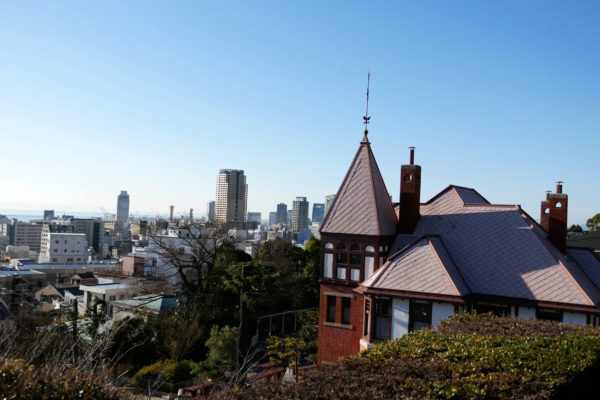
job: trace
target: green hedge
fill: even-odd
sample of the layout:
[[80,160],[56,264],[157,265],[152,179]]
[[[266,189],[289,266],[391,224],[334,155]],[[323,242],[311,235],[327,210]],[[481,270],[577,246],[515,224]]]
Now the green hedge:
[[373,348],[342,362],[339,367],[327,368],[297,385],[281,387],[272,386],[220,393],[217,398],[256,399],[260,398],[363,399],[406,399],[413,398],[456,399],[565,399],[600,398],[599,378],[600,336],[598,329],[572,326],[549,322],[476,315],[455,317],[436,330],[423,330],[406,335],[398,340],[381,342]]

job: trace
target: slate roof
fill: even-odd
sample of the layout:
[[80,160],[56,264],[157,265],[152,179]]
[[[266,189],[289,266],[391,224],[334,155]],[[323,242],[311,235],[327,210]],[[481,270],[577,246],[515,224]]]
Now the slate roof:
[[395,235],[397,220],[388,192],[366,137],[361,143],[359,148],[330,208],[320,228],[320,233],[352,234],[376,236],[388,236]]
[[440,239],[436,237],[422,239],[411,245],[405,250],[390,259],[385,268],[381,268],[362,284],[364,286],[375,289],[385,289],[398,291],[431,293],[454,296],[467,295],[469,291],[452,260],[445,249]]
[[473,189],[450,186],[420,207],[421,216],[412,235],[397,235],[388,260],[371,278],[362,283],[363,289],[375,288],[447,295],[468,293],[508,297],[538,301],[593,306],[600,304],[600,261],[590,252],[570,249],[568,254],[561,253],[550,241],[546,232],[517,205],[492,205]]

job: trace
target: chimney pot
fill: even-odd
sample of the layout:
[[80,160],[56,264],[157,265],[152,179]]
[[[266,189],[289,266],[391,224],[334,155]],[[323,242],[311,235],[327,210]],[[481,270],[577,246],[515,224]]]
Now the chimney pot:
[[413,146],[409,147],[410,155],[409,159],[409,163],[410,165],[414,165],[414,152],[415,148],[416,147]]
[[546,190],[546,200],[550,200],[549,199],[551,193],[551,190]]
[[562,194],[562,187],[563,181],[557,181],[556,184],[556,193],[560,194],[561,192]]

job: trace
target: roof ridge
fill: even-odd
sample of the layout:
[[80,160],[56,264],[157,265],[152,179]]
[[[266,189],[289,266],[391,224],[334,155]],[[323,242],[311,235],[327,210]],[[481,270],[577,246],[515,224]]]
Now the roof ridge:
[[[444,251],[452,263],[455,269],[467,290],[469,294],[473,291],[470,288],[458,266],[451,255],[442,239],[440,235],[436,235],[436,237],[442,246]],[[454,281],[448,271],[447,268],[440,258],[437,250],[434,245],[432,240],[430,240],[430,243],[434,252],[439,259],[452,284],[455,288],[458,294],[462,296],[466,294],[461,294],[456,285]]]
[[375,191],[375,185],[373,181],[373,172],[371,162],[372,159],[374,159],[374,155],[372,158],[372,153],[369,145],[367,151],[367,156],[369,175],[371,177],[370,184],[372,199],[374,200],[375,214],[377,221],[377,230],[380,237],[382,233],[381,230],[381,224],[379,220],[379,216],[378,203]]

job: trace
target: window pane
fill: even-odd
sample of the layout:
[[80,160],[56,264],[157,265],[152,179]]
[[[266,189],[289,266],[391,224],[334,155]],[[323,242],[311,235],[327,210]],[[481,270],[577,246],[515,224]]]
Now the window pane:
[[346,268],[337,268],[337,278],[340,279],[346,279]]
[[358,245],[354,244],[351,247],[351,251],[360,251],[360,249]]
[[330,242],[329,242],[325,244],[325,248],[328,249],[333,249],[334,247],[332,243]]
[[345,245],[343,243],[339,243],[337,246],[337,249],[344,250],[346,249]]
[[375,251],[373,246],[367,246],[365,250],[367,252],[373,252]]
[[342,322],[344,324],[349,324],[351,323],[350,319],[351,313],[351,299],[349,298],[342,298],[342,305],[343,309]]
[[360,270],[358,269],[351,269],[351,280],[356,281],[360,281]]
[[377,299],[374,304],[375,308],[374,312],[375,314],[375,330],[374,335],[377,340],[390,339],[390,317],[391,299]]
[[374,270],[374,257],[366,256],[365,259],[365,279],[367,279],[373,274]]
[[333,254],[329,253],[325,253],[324,256],[324,277],[328,278],[332,278],[333,276],[332,271],[333,273]]
[[334,296],[327,296],[327,321],[330,322],[335,322],[336,316],[336,297]]
[[411,300],[409,306],[410,320],[411,324],[410,329],[412,331],[417,330],[431,326],[432,316],[432,307],[431,302],[417,301]]
[[360,265],[361,263],[361,256],[356,254],[352,254],[350,258],[350,263],[354,265]]
[[336,253],[336,263],[343,264],[347,264],[347,254],[345,253]]

